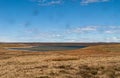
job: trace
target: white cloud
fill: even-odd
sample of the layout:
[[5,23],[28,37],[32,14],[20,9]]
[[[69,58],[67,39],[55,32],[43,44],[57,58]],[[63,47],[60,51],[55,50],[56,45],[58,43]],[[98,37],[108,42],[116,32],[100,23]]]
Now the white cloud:
[[102,2],[107,2],[111,0],[82,0],[80,3],[84,5],[91,3],[95,3]]
[[119,34],[120,32],[120,26],[106,26],[104,29],[104,33],[111,34]]
[[75,28],[69,30],[69,28],[67,32],[70,33],[79,33],[90,32],[98,30],[97,29],[97,27],[95,26],[87,26],[83,27],[79,27]]
[[80,29],[83,31],[93,31],[97,30],[95,26],[88,26]]
[[111,38],[115,41],[120,41],[120,38],[116,37]]
[[116,33],[114,31],[108,30],[106,31],[105,32],[105,33],[110,34]]
[[109,42],[120,42],[120,37],[118,37],[112,36],[114,37],[110,37],[106,38],[106,41]]
[[53,5],[57,5],[61,4],[63,0],[34,0],[36,3],[37,1],[40,6],[48,6]]

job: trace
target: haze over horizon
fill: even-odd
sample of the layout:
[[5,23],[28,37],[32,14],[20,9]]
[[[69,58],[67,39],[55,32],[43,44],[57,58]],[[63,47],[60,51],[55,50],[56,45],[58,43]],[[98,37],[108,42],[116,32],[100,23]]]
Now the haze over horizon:
[[0,0],[0,42],[120,42],[120,34],[119,36],[120,30],[120,21],[119,23],[120,17],[120,0]]

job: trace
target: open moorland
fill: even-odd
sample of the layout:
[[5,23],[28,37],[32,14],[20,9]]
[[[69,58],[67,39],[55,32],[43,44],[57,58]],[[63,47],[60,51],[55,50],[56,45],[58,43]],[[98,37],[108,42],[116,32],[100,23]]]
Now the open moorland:
[[8,48],[22,48],[41,45],[58,45],[56,44],[48,44],[50,43],[43,44],[31,43],[27,44],[23,43],[0,43],[0,78],[120,78],[120,44],[110,43],[111,44],[100,43],[96,43],[92,44],[88,43],[75,44],[58,44],[61,45],[84,45],[89,47],[73,50],[58,51],[40,52],[27,51],[17,50],[11,50]]

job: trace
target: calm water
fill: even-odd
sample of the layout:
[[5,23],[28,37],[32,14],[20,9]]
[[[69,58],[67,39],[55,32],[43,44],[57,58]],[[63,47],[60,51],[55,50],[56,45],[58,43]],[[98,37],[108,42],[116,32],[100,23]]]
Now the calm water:
[[12,49],[17,50],[21,50],[34,51],[56,51],[67,50],[71,50],[83,48],[88,47],[86,46],[34,46],[36,47],[26,48],[9,48]]

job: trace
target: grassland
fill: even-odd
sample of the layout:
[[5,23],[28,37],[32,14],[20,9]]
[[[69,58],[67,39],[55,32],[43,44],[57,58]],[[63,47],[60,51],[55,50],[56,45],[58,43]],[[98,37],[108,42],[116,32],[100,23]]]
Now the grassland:
[[62,51],[46,52],[31,52],[27,51],[11,50],[7,49],[13,47],[30,47],[34,45],[28,44],[7,44],[3,43],[5,44],[0,44],[0,78],[120,78],[120,44],[114,44],[102,45],[92,46],[85,48],[77,50]]

